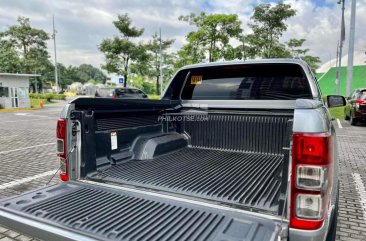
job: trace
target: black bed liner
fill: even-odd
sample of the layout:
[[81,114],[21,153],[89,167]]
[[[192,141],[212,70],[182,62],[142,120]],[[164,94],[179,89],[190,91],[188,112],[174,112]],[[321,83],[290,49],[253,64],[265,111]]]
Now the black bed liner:
[[[276,240],[279,232],[279,226],[275,221],[238,212],[232,209],[219,209],[213,206],[207,206],[175,199],[170,199],[144,193],[138,193],[126,190],[120,190],[77,182],[69,182],[48,187],[27,193],[14,198],[5,199],[0,202],[0,223],[10,225],[14,228],[43,239],[52,240],[77,240],[83,236],[88,240],[147,240],[151,241],[158,240],[226,240],[230,241],[249,240]],[[62,237],[58,236],[55,228],[64,233]],[[66,238],[65,233],[69,232],[70,236]]]
[[101,171],[90,174],[88,178],[92,180],[115,183],[132,185],[197,197],[225,203],[229,203],[270,212],[277,215],[279,202],[279,198],[282,179],[281,175],[284,156],[282,155],[250,153],[194,148],[185,148],[176,152],[168,154],[149,160],[133,160],[115,165]]

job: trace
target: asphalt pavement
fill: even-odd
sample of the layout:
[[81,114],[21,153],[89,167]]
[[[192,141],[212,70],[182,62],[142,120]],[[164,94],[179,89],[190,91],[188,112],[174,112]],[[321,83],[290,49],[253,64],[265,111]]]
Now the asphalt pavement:
[[[24,192],[44,186],[48,183],[53,184],[60,182],[56,172],[59,167],[59,164],[56,155],[55,135],[56,131],[56,122],[59,117],[61,111],[66,102],[62,101],[51,105],[47,105],[41,110],[0,113],[0,189],[0,198],[3,198],[20,194]],[[32,238],[10,229],[7,227],[0,226],[0,241],[19,240],[33,240]]]
[[[0,113],[0,199],[11,196],[44,186],[48,183],[53,184],[60,182],[56,172],[59,166],[55,153],[56,148],[55,141],[56,122],[63,106],[67,102],[61,102],[54,104],[46,105],[44,109],[33,111],[24,111],[4,113]],[[340,155],[340,193],[339,214],[337,228],[337,240],[366,240],[366,124],[361,124],[357,126],[350,126],[348,121],[334,121],[338,138],[338,151]],[[11,227],[0,226],[0,241],[17,240],[33,240],[32,238],[10,229]]]

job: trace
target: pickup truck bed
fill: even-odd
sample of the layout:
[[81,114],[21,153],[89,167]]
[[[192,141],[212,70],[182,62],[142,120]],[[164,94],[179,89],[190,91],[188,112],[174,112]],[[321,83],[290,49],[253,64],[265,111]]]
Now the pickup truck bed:
[[282,179],[281,176],[282,171],[283,155],[277,155],[237,152],[231,151],[213,150],[198,148],[183,148],[181,150],[163,155],[154,159],[144,160],[132,160],[112,166],[88,176],[90,179],[99,181],[130,185],[194,196],[220,202],[238,204],[254,208],[258,207],[270,211],[276,212],[278,208],[278,203]]
[[124,190],[102,187],[97,185],[78,182],[69,182],[30,192],[14,198],[7,199],[0,201],[0,221],[10,226],[15,225],[23,231],[48,240],[147,240],[242,240],[276,240],[279,233],[279,224],[274,221],[258,217],[229,208],[224,208],[214,205],[203,205],[193,202],[188,202],[178,198],[173,199],[162,198],[157,194],[153,195],[147,192],[136,192],[132,190]]
[[180,70],[172,80],[161,100],[140,100],[81,98],[75,100],[65,107],[57,124],[57,149],[60,162],[60,178],[68,183],[49,187],[11,199],[0,201],[0,223],[8,225],[45,240],[86,240],[85,238],[101,240],[297,240],[325,240],[326,235],[335,237],[337,186],[337,166],[335,134],[329,116],[307,65],[299,60],[264,60],[259,62],[221,63],[193,66]]

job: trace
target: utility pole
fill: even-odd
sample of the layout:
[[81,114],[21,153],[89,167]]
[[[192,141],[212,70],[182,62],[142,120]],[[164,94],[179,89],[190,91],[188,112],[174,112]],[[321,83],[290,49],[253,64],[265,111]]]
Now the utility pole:
[[340,87],[341,69],[341,65],[342,53],[343,43],[345,39],[345,29],[344,16],[345,4],[345,0],[341,0],[337,3],[339,4],[342,3],[342,10],[341,25],[341,29],[339,46],[338,65],[336,76],[335,85],[335,94],[338,95],[340,94]]
[[59,89],[58,80],[58,75],[57,64],[56,47],[56,33],[57,31],[55,29],[54,14],[53,17],[53,32],[52,36],[54,44],[54,56],[55,68],[54,72],[55,76],[56,92],[58,93]]
[[355,28],[356,7],[356,0],[352,0],[351,11],[350,31],[349,41],[348,56],[347,74],[346,91],[346,95],[349,97],[352,91],[352,87],[353,69],[353,62],[354,48]]
[[242,56],[243,54],[242,58],[244,62],[246,59],[245,44],[245,40],[243,35],[241,39],[242,41],[242,47],[243,51]]
[[337,42],[336,57],[336,63],[335,61],[336,66],[334,67],[338,68],[338,64],[339,52],[339,41]]
[[337,89],[338,85],[337,86],[337,81],[339,81],[339,76],[340,72],[338,66],[339,68],[338,64],[339,50],[339,40],[337,43],[336,61],[336,70],[337,68],[336,76],[336,80],[335,80],[336,82],[334,86],[334,93],[337,93]]
[[162,42],[161,31],[161,27],[160,29],[160,39],[159,37],[160,41],[160,66],[159,68],[160,72],[159,77],[160,93],[159,92],[160,96],[161,97],[162,97],[163,87],[163,79],[162,64],[163,60],[162,51]]

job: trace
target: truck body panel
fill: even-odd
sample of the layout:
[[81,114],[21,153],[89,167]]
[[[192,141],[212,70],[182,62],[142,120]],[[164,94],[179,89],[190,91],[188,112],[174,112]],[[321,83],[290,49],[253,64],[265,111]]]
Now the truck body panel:
[[[67,121],[66,155],[69,182],[0,201],[0,222],[9,223],[16,228],[35,229],[39,234],[39,238],[51,237],[55,240],[68,240],[74,231],[79,239],[114,240],[318,240],[324,240],[329,232],[329,224],[336,214],[338,158],[335,138],[333,144],[334,168],[333,182],[326,219],[318,230],[302,230],[289,227],[290,217],[292,154],[292,133],[314,134],[327,133],[335,137],[335,131],[329,114],[321,98],[321,94],[315,79],[308,66],[302,61],[281,59],[192,65],[182,68],[174,77],[161,100],[96,99],[79,98],[66,105],[60,117]],[[201,71],[206,71],[212,85],[203,85]],[[241,80],[234,73],[247,68],[251,69]],[[223,84],[218,76],[224,75],[232,71]],[[219,94],[210,99],[210,92]],[[239,85],[237,93],[232,91],[234,87]],[[59,233],[57,229],[65,229],[65,233]],[[221,71],[222,66],[227,72]]]

